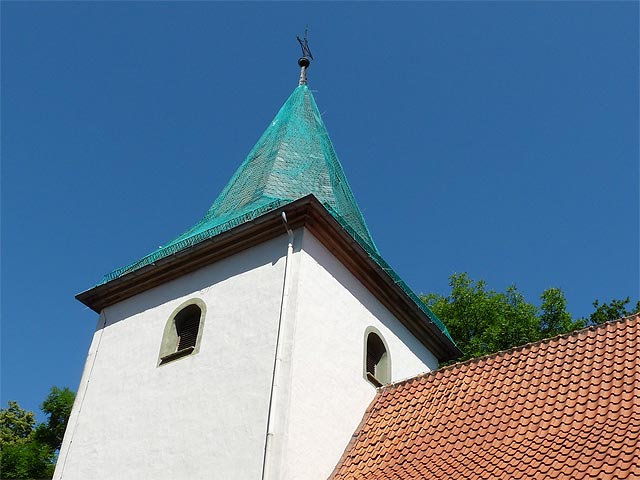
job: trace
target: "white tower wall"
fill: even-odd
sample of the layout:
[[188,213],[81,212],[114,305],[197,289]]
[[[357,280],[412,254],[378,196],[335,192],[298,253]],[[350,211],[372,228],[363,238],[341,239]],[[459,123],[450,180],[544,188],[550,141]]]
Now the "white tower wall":
[[[61,450],[54,478],[67,480],[132,479],[256,479],[261,475],[276,329],[279,317],[287,241],[284,235],[107,308],[103,311],[93,340],[72,414]],[[190,298],[201,298],[207,306],[199,353],[158,366],[158,356],[165,325],[174,309]]]
[[281,471],[271,477],[291,480],[314,479],[326,479],[333,470],[376,392],[376,388],[364,378],[365,334],[368,327],[375,327],[384,338],[391,360],[392,382],[438,368],[437,358],[417,340],[309,231],[305,229],[302,243],[294,308],[289,309],[292,318],[288,318],[291,357],[288,398],[281,402],[287,405],[285,418],[281,418],[280,428],[287,433],[281,438],[282,462],[277,468]]
[[[283,294],[287,239],[286,234],[106,308],[100,317],[54,476],[56,480],[142,479],[261,479],[277,332]],[[267,479],[325,479],[331,473],[375,394],[375,387],[364,378],[365,330],[374,326],[387,344],[393,381],[437,368],[437,360],[307,229],[295,231],[294,250],[290,260],[281,336],[281,351],[271,418],[273,435],[267,459]],[[207,306],[199,352],[158,367],[158,355],[166,322],[177,307],[191,298],[201,299]]]

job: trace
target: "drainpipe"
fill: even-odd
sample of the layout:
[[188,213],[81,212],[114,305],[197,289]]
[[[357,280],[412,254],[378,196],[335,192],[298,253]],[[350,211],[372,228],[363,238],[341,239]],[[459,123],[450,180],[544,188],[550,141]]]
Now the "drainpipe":
[[[269,403],[269,407],[267,421],[267,431],[265,441],[265,447],[263,459],[262,480],[268,480],[271,476],[270,472],[273,459],[273,442],[275,433],[275,418],[278,394],[278,383],[283,354],[283,343],[281,338],[283,330],[282,326],[286,315],[286,308],[288,303],[290,262],[293,251],[293,232],[289,227],[284,210],[281,214],[283,223],[288,235],[288,243],[283,282],[282,294],[280,311],[277,330],[276,345]],[[277,479],[277,474],[273,476]]]

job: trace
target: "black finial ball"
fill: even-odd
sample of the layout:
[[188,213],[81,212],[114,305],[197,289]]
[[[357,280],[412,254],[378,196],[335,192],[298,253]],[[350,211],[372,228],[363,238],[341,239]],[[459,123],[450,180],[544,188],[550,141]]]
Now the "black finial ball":
[[310,64],[310,60],[306,57],[300,57],[298,61],[299,66],[302,67],[308,68]]

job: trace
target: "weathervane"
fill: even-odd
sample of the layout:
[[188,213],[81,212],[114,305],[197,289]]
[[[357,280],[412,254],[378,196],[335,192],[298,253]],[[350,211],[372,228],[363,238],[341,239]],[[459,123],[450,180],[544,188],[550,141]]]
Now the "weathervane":
[[308,31],[308,26],[305,30],[304,40],[297,36],[296,37],[301,47],[302,51],[302,57],[298,59],[298,63],[301,68],[301,72],[300,76],[299,85],[307,84],[306,77],[306,70],[310,64],[310,59],[313,60],[313,56],[308,45],[308,41],[307,37]]

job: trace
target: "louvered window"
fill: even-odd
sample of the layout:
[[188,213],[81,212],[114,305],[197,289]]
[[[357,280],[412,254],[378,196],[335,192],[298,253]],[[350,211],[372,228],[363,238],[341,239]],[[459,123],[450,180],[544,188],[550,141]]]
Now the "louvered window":
[[175,314],[170,318],[166,326],[160,353],[159,366],[176,359],[190,355],[195,352],[198,345],[198,340],[204,315],[204,303],[196,300],[191,301],[197,303],[190,303],[183,307],[179,308]]
[[366,341],[365,368],[367,379],[377,387],[390,382],[390,367],[388,354],[383,341],[375,332],[369,332]]
[[199,316],[199,308],[197,315],[191,315],[180,319],[176,318],[176,329],[179,340],[177,350],[179,351],[191,347],[195,347],[199,328],[200,314]]

